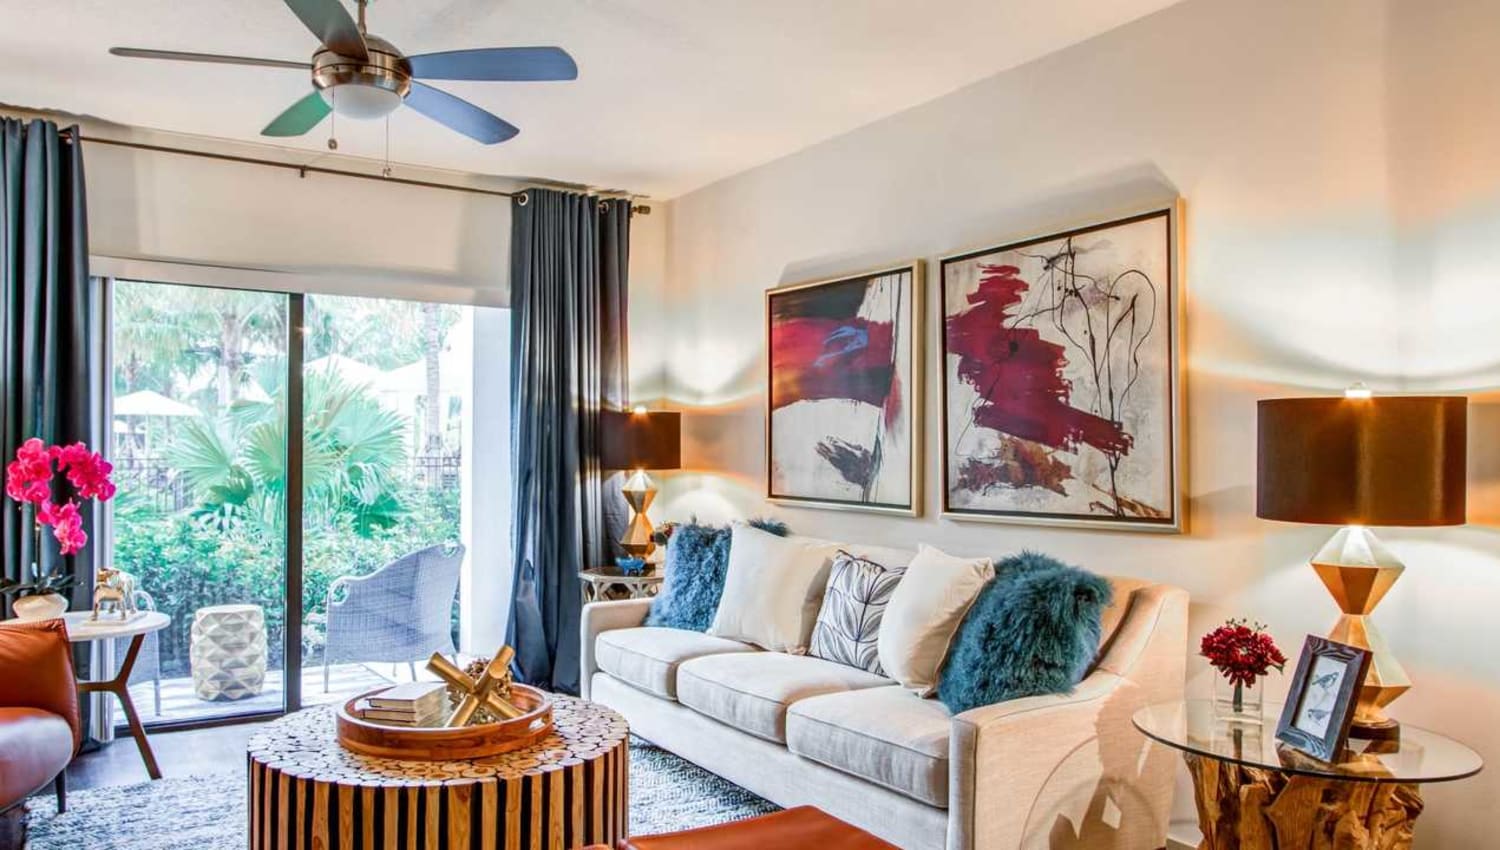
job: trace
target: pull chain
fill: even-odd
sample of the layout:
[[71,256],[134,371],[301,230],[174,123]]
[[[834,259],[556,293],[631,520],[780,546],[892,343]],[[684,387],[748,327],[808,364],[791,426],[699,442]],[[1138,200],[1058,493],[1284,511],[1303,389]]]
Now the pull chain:
[[338,146],[336,135],[337,112],[336,105],[338,88],[335,86],[330,89],[331,93],[330,134],[327,144],[328,150],[337,150]]
[[[389,114],[385,117],[384,166],[382,170],[382,176],[388,178],[391,176],[392,170],[390,166],[389,147],[389,138],[390,118]],[[360,7],[363,8],[363,3]]]

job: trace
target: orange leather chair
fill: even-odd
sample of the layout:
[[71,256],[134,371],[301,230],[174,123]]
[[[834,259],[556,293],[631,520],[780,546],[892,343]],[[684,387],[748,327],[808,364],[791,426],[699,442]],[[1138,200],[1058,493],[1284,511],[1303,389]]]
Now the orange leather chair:
[[[900,850],[892,845],[811,806],[802,806],[760,817],[703,828],[653,836],[635,837],[620,841],[616,850],[772,850]],[[587,850],[609,850],[599,845]]]
[[10,622],[0,627],[0,819],[10,820],[27,797],[51,783],[55,785],[59,813],[66,810],[65,768],[77,752],[81,739],[77,692],[70,647],[62,620],[52,620],[29,623]]

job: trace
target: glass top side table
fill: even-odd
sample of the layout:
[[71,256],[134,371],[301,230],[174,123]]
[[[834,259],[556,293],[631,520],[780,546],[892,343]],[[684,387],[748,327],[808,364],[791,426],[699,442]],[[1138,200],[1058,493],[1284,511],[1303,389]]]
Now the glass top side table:
[[1419,784],[1460,780],[1478,773],[1484,765],[1479,755],[1464,744],[1431,731],[1404,724],[1400,742],[1353,741],[1337,763],[1326,763],[1292,749],[1275,739],[1275,720],[1280,714],[1280,705],[1267,705],[1264,725],[1233,723],[1216,715],[1211,700],[1195,700],[1142,707],[1133,717],[1134,726],[1153,741],[1182,751],[1193,779],[1203,850],[1246,850],[1314,846],[1313,835],[1333,836],[1333,847],[1397,849],[1410,847],[1413,826],[1423,807]]

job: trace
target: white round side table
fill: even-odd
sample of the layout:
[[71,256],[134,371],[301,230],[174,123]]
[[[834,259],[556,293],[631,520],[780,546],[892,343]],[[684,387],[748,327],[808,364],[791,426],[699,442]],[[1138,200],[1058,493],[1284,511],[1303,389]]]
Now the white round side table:
[[171,622],[170,616],[159,612],[138,612],[127,619],[107,614],[94,621],[90,610],[65,613],[61,618],[66,626],[69,641],[75,643],[106,641],[129,637],[131,642],[115,676],[111,679],[77,681],[79,693],[105,693],[115,695],[124,711],[131,734],[135,741],[150,778],[159,779],[161,774],[128,689],[128,681],[146,634],[166,628]]

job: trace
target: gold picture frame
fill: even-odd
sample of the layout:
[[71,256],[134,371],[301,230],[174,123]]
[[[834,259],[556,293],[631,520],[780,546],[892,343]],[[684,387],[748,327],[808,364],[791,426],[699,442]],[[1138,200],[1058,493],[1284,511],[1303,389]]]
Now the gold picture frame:
[[[917,259],[856,273],[792,284],[765,291],[765,498],[773,503],[803,507],[861,511],[916,517],[922,514],[924,319],[925,292],[924,261]],[[874,352],[884,352],[883,325],[889,325],[890,383],[885,383]],[[900,428],[889,428],[891,404],[899,404]],[[859,315],[859,310],[887,310],[879,319]],[[870,437],[865,443],[853,434],[857,429]],[[891,454],[905,457],[890,465]]]
[[[953,520],[1176,534],[1187,529],[1187,495],[1185,395],[1183,200],[1178,198],[1167,204],[1159,204],[1071,228],[947,255],[939,260],[938,287],[941,515]],[[956,272],[960,263],[971,266],[961,271],[972,278],[976,266],[1012,267],[1026,297],[1032,295],[1025,271],[1005,261],[1019,256],[1033,263],[1031,271],[1044,275],[1057,273],[1056,257],[1026,250],[1035,246],[1073,255],[1072,240],[1161,219],[1164,226],[1159,258],[1165,269],[1164,302],[1158,312],[1169,321],[1161,344],[1160,396],[1154,409],[1167,433],[1152,436],[1161,453],[1162,501],[1155,505],[1114,492],[1088,493],[1086,504],[1103,503],[1100,513],[1046,508],[1048,501],[1061,502],[1046,493],[1026,492],[1028,486],[1059,492],[1068,488],[1049,478],[1034,486],[1024,474],[994,473],[999,482],[980,499],[968,492],[955,499],[956,489],[987,485],[992,479],[955,472],[954,464],[967,459],[956,437],[968,438],[975,426],[971,407],[969,420],[955,424],[954,408],[966,402],[957,393],[976,394],[975,386],[957,387],[966,364],[950,362],[950,320],[973,308],[966,292],[961,306],[955,290],[967,288]],[[1042,464],[1056,478],[1071,474],[1070,483],[1081,478],[1065,449],[994,428],[990,449],[991,466]],[[1106,403],[1091,407],[1069,409],[1069,413],[1104,421],[1123,433],[1122,417],[1110,419]],[[1063,329],[1039,328],[1040,344],[1067,349],[1075,340],[1068,340]],[[1048,310],[1049,304],[1029,304],[1016,313],[1024,317]],[[1027,457],[1005,456],[1009,441],[1025,447]],[[1066,365],[1058,366],[1058,385],[1072,390]],[[1046,290],[1070,285],[1050,277]],[[1021,319],[1014,325],[991,321],[991,327],[1019,328]],[[1085,487],[1098,491],[1097,481],[1088,480]],[[975,358],[973,368],[983,368],[983,358]]]

